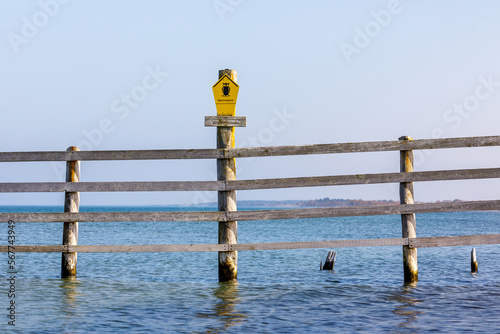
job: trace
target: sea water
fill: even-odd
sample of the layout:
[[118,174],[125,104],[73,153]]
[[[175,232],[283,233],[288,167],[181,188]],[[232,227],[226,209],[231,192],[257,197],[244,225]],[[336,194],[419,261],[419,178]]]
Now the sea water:
[[[7,254],[3,253],[0,267],[3,277],[0,288],[0,332],[37,333],[268,333],[426,333],[435,331],[443,333],[500,333],[500,245],[476,245],[479,268],[478,274],[470,274],[470,252],[473,246],[418,249],[419,282],[412,286],[404,286],[401,247],[339,248],[334,271],[319,271],[320,263],[331,249],[314,249],[259,251],[240,251],[238,261],[238,281],[233,283],[217,283],[217,253],[78,253],[77,277],[73,279],[60,279],[61,253],[16,253],[15,310],[15,326],[9,325],[9,282]],[[381,238],[397,238],[401,236],[400,216],[382,216],[308,219],[238,222],[238,243]],[[121,244],[164,244],[217,243],[217,222],[167,222],[89,223],[81,222],[79,226],[79,245]],[[500,212],[471,212],[467,213],[417,214],[417,237],[500,233]],[[62,244],[62,223],[16,223],[16,245],[37,244],[41,245]],[[87,208],[80,211],[204,211],[204,208]],[[63,211],[53,207],[1,207],[1,212],[24,211]],[[7,245],[8,227],[5,223],[0,226],[0,240]]]

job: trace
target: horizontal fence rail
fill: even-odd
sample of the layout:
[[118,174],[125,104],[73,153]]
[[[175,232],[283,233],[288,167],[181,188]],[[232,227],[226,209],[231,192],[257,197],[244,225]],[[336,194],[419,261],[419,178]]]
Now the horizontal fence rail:
[[99,151],[73,151],[69,152],[65,151],[39,152],[0,152],[0,162],[19,162],[42,161],[87,161],[110,160],[148,160],[183,159],[216,159],[223,158],[224,154],[223,150],[217,149],[175,149],[171,150],[143,150]]
[[6,222],[11,219],[17,223],[24,223],[72,222],[136,222],[171,221],[175,222],[186,221],[190,222],[203,221],[243,221],[289,219],[360,216],[405,214],[416,213],[430,213],[476,211],[493,211],[500,210],[500,200],[490,200],[488,201],[472,201],[425,203],[394,205],[378,205],[347,207],[312,208],[292,209],[262,210],[240,211],[221,211],[157,212],[73,212],[37,213],[31,212],[19,213],[0,213],[0,222]]
[[289,146],[279,146],[244,148],[210,149],[185,149],[163,150],[138,150],[104,151],[74,151],[70,152],[64,151],[42,152],[0,152],[0,162],[56,161],[128,160],[153,160],[176,159],[212,159],[258,157],[301,155],[347,153],[376,152],[389,151],[435,149],[477,147],[500,146],[500,136],[483,136],[481,137],[447,138],[439,139],[424,139],[409,141],[389,141],[327,144]]
[[[407,238],[377,239],[339,240],[301,242],[254,243],[238,244],[201,244],[157,245],[43,245],[23,245],[15,246],[15,252],[69,252],[90,253],[113,252],[204,252],[266,250],[299,249],[321,248],[362,247],[389,246],[398,246],[407,245],[411,247],[437,247],[460,246],[494,244],[500,243],[500,234],[488,234],[484,235],[455,236],[441,237]],[[8,246],[0,246],[0,252],[8,252]]]
[[230,151],[226,152],[226,157],[236,158],[251,157],[283,156],[292,155],[328,154],[347,153],[377,152],[388,151],[414,150],[433,149],[456,148],[477,147],[500,146],[500,136],[484,136],[481,137],[447,138],[439,139],[424,139],[409,141],[391,141],[371,142],[351,143],[325,144],[293,146],[262,147],[233,149]]
[[248,190],[286,188],[368,184],[431,181],[461,180],[476,179],[500,178],[500,168],[485,168],[481,169],[470,169],[400,173],[390,173],[368,174],[288,178],[260,179],[225,181],[159,181],[147,182],[143,181],[133,182],[46,182],[20,183],[0,183],[0,192],[60,192],[64,191],[75,192],[127,192],[150,191],[215,191]]

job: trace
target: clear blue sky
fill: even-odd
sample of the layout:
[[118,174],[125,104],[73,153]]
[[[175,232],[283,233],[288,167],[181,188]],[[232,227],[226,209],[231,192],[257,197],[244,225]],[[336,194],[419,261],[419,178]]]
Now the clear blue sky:
[[[2,130],[0,134],[1,151],[20,151],[63,150],[72,145],[99,150],[132,149],[215,148],[215,128],[204,128],[204,116],[216,114],[211,87],[217,81],[218,69],[231,68],[237,70],[240,89],[236,114],[248,116],[248,127],[236,129],[236,146],[259,146],[390,140],[406,135],[417,138],[500,135],[500,19],[500,1],[258,1],[254,0],[144,1],[49,0],[31,1],[2,0],[0,4],[0,77]],[[238,160],[238,179],[382,172],[399,171],[399,152]],[[81,181],[214,180],[216,161],[141,161],[137,162],[83,162]],[[363,186],[312,188],[238,192],[238,199],[305,199],[322,198],[399,199],[396,185]],[[446,199],[498,199],[500,184],[497,180],[423,183],[415,185],[415,200],[430,201]],[[216,193],[82,193],[82,205],[185,204],[216,200]],[[434,170],[454,168],[498,167],[500,149],[438,151],[431,155],[417,154],[416,170]],[[0,163],[0,182],[62,181],[64,163]],[[63,194],[0,194],[0,204],[62,204]]]

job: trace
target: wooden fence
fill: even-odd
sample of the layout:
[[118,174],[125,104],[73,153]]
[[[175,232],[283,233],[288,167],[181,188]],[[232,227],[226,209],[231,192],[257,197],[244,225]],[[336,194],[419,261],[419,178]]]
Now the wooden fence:
[[[500,243],[500,234],[444,237],[416,238],[415,213],[500,210],[500,200],[427,203],[413,203],[413,182],[432,181],[500,178],[500,168],[467,169],[417,172],[413,171],[413,150],[500,146],[500,136],[413,140],[409,137],[403,137],[396,141],[266,147],[169,150],[105,151],[78,151],[75,147],[63,152],[0,152],[0,162],[51,161],[67,161],[67,182],[0,183],[0,193],[27,192],[66,192],[65,212],[50,213],[16,212],[0,213],[0,222],[14,221],[18,223],[43,222],[65,222],[62,245],[15,245],[15,252],[59,252],[63,253],[62,276],[76,275],[76,252],[188,252],[209,251],[235,255],[224,263],[219,259],[219,277],[221,281],[235,279],[237,274],[237,251],[281,249],[380,246],[403,246],[403,256],[406,282],[417,281],[418,275],[416,249],[420,247],[436,247]],[[219,221],[219,228],[236,237],[236,224],[228,230],[225,224],[240,221],[376,215],[387,215],[400,214],[402,218],[402,238],[379,239],[239,244],[225,241],[219,234],[219,244],[159,245],[77,245],[78,233],[78,222],[133,222],[168,221]],[[79,182],[81,161],[185,159],[217,159],[218,163],[236,158],[348,153],[359,152],[379,152],[384,151],[401,151],[401,172],[370,174],[243,180],[229,179],[219,175],[218,181],[97,182]],[[221,209],[221,196],[236,191],[262,189],[368,184],[400,183],[401,205],[383,205],[371,206],[243,211],[236,211],[236,202],[233,209]],[[133,192],[138,191],[219,191],[219,211],[179,212],[79,212],[79,192]],[[206,125],[234,131],[231,127],[244,125],[246,119],[216,116],[207,118]],[[8,246],[0,246],[0,252],[7,252]]]

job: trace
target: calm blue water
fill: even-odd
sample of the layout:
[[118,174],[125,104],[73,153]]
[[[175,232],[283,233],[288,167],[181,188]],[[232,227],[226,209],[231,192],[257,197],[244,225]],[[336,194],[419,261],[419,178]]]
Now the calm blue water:
[[[470,274],[470,247],[455,247],[419,249],[419,283],[415,286],[403,286],[401,247],[339,248],[334,271],[319,271],[320,261],[330,249],[319,249],[239,252],[239,279],[237,283],[217,283],[217,253],[79,253],[78,258],[78,276],[75,280],[59,279],[61,254],[43,253],[16,253],[18,276],[16,283],[16,330],[7,325],[8,283],[3,278],[0,285],[0,332],[39,333],[282,333],[352,332],[371,333],[426,333],[434,331],[445,333],[469,332],[480,333],[500,333],[500,245],[476,246],[480,271],[474,275]],[[400,216],[365,217],[239,222],[239,243],[401,237]],[[161,223],[80,223],[79,244],[124,244],[217,243],[217,223],[165,222]],[[500,212],[444,214],[417,214],[417,236],[436,236],[500,233]],[[16,225],[17,244],[61,244],[63,223],[20,223]],[[61,211],[63,208],[12,208],[2,207],[0,211]],[[5,245],[7,238],[7,224],[0,226],[0,242]],[[0,268],[4,278],[7,270],[7,257],[4,253]],[[119,211],[125,208],[82,208],[82,210]],[[193,208],[172,209],[163,210],[197,210]],[[151,209],[127,208],[132,211]]]

